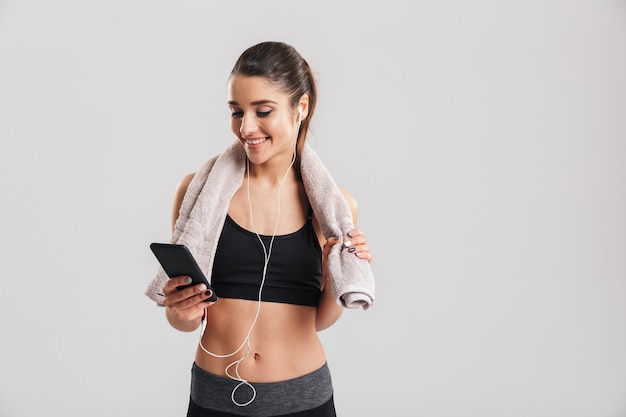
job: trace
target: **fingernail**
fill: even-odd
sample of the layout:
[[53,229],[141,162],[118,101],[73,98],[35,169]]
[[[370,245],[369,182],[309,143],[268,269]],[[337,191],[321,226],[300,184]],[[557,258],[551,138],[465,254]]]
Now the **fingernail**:
[[198,288],[199,291],[205,291],[207,288],[205,284],[200,284],[200,286]]
[[212,294],[212,292],[213,291],[209,290],[205,292],[205,296],[206,296],[210,297]]
[[335,241],[339,240],[340,239],[336,236],[334,236],[331,238]]
[[352,245],[352,242],[349,240],[345,242],[344,245],[344,246],[348,247]]
[[186,277],[184,280],[185,283],[189,283],[193,280],[189,277]]
[[354,237],[355,233],[352,231],[350,231],[346,234],[350,237]]
[[348,251],[349,252],[351,253],[355,251],[357,249],[353,247],[351,248],[349,248]]

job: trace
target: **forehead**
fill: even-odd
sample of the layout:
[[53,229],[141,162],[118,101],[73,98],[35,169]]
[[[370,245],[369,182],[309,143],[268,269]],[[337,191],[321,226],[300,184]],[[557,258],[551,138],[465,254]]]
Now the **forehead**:
[[238,75],[230,78],[228,85],[228,98],[229,102],[236,102],[241,105],[267,100],[275,101],[280,104],[285,104],[289,102],[289,97],[272,82],[268,78],[257,76],[244,76]]

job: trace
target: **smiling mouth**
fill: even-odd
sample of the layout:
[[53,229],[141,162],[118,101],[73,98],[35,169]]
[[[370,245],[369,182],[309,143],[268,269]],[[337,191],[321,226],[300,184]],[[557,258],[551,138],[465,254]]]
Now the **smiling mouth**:
[[256,145],[261,143],[268,139],[265,137],[266,138],[253,139],[255,140],[244,139],[246,143],[246,144],[251,145]]

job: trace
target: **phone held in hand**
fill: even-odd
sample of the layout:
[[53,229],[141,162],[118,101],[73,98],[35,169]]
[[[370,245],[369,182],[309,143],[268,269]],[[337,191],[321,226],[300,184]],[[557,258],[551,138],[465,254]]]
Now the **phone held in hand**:
[[168,243],[159,243],[155,242],[150,244],[150,249],[156,257],[163,269],[170,278],[181,276],[188,276],[192,279],[191,283],[186,285],[177,287],[178,290],[203,283],[212,291],[212,296],[204,301],[210,302],[218,300],[218,298],[203,272],[200,268],[192,254],[185,245]]

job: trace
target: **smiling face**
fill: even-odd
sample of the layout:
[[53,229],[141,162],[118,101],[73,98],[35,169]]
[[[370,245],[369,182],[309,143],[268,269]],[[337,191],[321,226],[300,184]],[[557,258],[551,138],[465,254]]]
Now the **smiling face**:
[[256,76],[246,76],[236,75],[231,78],[228,87],[228,104],[232,114],[231,119],[231,129],[241,142],[251,162],[255,164],[262,164],[272,160],[291,162],[298,129],[298,110],[290,105],[290,97],[265,78]]

